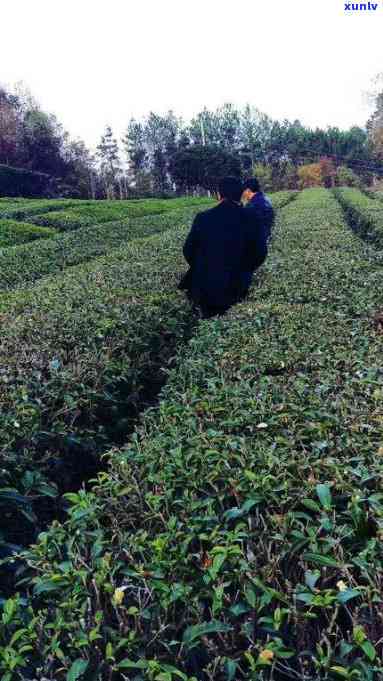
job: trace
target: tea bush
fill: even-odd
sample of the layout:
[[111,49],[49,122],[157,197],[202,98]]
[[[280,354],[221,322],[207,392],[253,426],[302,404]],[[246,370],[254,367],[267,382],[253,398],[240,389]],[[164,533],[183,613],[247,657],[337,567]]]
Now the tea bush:
[[62,234],[56,239],[27,246],[8,250],[0,255],[0,289],[8,289],[25,286],[45,276],[59,272],[68,267],[82,263],[104,254],[135,238],[142,238],[171,229],[193,216],[198,209],[179,209],[164,214],[112,222],[107,225],[97,225],[80,229],[73,232]]
[[[114,205],[103,206],[104,202],[98,201],[86,206],[66,211],[50,212],[40,216],[38,215],[32,218],[33,224],[55,227],[62,231],[69,231],[92,225],[102,224],[126,218],[135,218],[142,217],[146,215],[155,215],[169,212],[177,209],[178,204],[170,201],[150,199],[142,202],[122,201],[107,202]],[[203,206],[206,205],[206,198],[204,203],[194,204]]]
[[89,203],[87,201],[64,199],[59,199],[55,200],[49,199],[2,199],[0,202],[0,217],[10,218],[17,220],[25,220],[29,221],[30,218],[41,213],[68,209],[80,203],[81,205]]
[[335,196],[339,201],[351,226],[364,238],[375,242],[383,247],[383,205],[380,200],[374,198],[369,195],[353,189],[342,188],[334,190]]
[[50,238],[56,235],[56,229],[40,227],[26,223],[21,223],[13,220],[3,219],[0,218],[0,249],[6,247],[13,246],[25,243],[38,239]]
[[[45,276],[62,270],[69,266],[81,263],[103,254],[134,238],[142,238],[175,227],[183,220],[190,217],[200,210],[209,207],[209,203],[202,204],[201,199],[181,200],[175,200],[180,207],[164,214],[146,216],[141,218],[127,218],[115,222],[89,227],[80,228],[69,234],[64,233],[58,238],[53,241],[36,244],[32,247],[22,247],[0,255],[0,289],[8,289],[24,286]],[[297,192],[278,192],[271,196],[276,210],[295,198]],[[184,203],[187,208],[181,208]]]
[[[382,421],[383,371],[381,365],[381,325],[376,314],[381,305],[381,264],[374,251],[349,230],[334,196],[324,189],[304,191],[279,217],[271,255],[253,287],[250,299],[232,310],[224,319],[200,322],[193,339],[177,353],[177,365],[171,369],[158,406],[147,410],[127,444],[109,450],[109,470],[101,474],[93,490],[68,494],[69,514],[65,524],[54,523],[26,553],[28,567],[18,572],[23,593],[4,602],[0,634],[0,666],[6,679],[44,678],[125,679],[166,681],[199,679],[314,680],[344,679],[379,680],[382,676],[382,580],[383,496]],[[54,301],[71,295],[68,310],[69,335],[81,347],[103,298],[91,282],[97,271],[92,265],[88,279],[64,281],[23,305],[40,316],[44,308],[45,293]],[[182,231],[148,239],[151,254],[161,244],[160,272],[151,273],[150,284],[162,292],[177,263]],[[141,302],[149,285],[142,265],[149,255],[130,246],[131,281],[140,282],[132,294]],[[103,314],[118,307],[112,284],[113,261],[100,269],[105,288],[112,293]],[[166,303],[175,307],[163,320],[163,330],[173,328],[184,303],[168,294]],[[76,417],[70,402],[65,408],[59,403],[49,419],[55,423]],[[14,337],[26,343],[37,321],[32,313],[29,334],[24,322]],[[42,347],[53,348],[53,326],[41,341]],[[140,343],[156,317],[142,324]],[[86,305],[80,320],[73,305]],[[58,385],[45,383],[53,397]],[[37,356],[51,359],[51,349]],[[56,347],[64,347],[62,335]]]
[[0,199],[0,216],[18,219],[27,219],[45,214],[49,212],[56,213],[62,211],[79,212],[85,220],[87,211],[94,215],[109,220],[130,216],[135,217],[182,208],[204,205],[210,200],[205,197],[183,198],[162,200],[155,199],[133,200],[90,200],[68,199],[10,199],[6,198]]
[[[0,301],[1,317],[3,326],[0,347],[1,410],[0,415],[0,486],[34,497],[33,510],[39,511],[41,483],[57,482],[63,490],[73,489],[98,468],[100,454],[114,443],[123,441],[137,415],[137,405],[147,402],[163,380],[161,369],[174,353],[174,345],[183,336],[191,322],[190,310],[186,304],[180,306],[176,285],[182,264],[182,242],[190,222],[190,217],[178,221],[178,228],[156,237],[129,243],[105,256],[46,279],[34,287],[18,290]],[[6,517],[0,517],[0,530],[8,542],[20,543],[26,524],[12,522]],[[24,479],[27,471],[39,472],[38,480]],[[14,513],[18,518],[26,509],[15,503]]]

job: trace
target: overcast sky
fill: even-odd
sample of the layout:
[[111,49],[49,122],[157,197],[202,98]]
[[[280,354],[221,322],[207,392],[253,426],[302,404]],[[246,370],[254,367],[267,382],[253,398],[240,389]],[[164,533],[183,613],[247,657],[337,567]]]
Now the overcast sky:
[[2,0],[0,10],[1,31],[0,44],[0,83],[11,84],[21,80],[28,85],[45,110],[55,113],[68,131],[94,147],[107,123],[111,124],[117,135],[121,135],[130,117],[143,115],[152,110],[164,112],[170,109],[188,119],[205,105],[211,109],[229,100],[241,106],[248,102],[275,118],[299,119],[310,126],[336,125],[345,128],[354,124],[363,125],[370,114],[362,93],[370,88],[372,78],[383,69],[383,0],[379,0],[377,11],[348,13],[342,0],[147,0]]

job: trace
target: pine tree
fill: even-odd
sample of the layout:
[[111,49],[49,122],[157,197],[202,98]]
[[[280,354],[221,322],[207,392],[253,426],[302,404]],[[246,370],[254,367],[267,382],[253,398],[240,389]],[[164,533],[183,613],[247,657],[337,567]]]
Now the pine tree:
[[101,138],[101,141],[97,148],[97,154],[100,161],[100,167],[105,189],[106,195],[108,199],[115,199],[116,187],[118,186],[121,172],[121,165],[117,140],[113,137],[113,132],[110,126],[107,126],[104,134]]

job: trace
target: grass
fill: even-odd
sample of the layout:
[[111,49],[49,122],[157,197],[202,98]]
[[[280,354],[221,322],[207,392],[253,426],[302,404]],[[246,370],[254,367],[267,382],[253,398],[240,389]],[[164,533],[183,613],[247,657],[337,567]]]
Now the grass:
[[[21,594],[7,600],[0,629],[1,664],[5,680],[40,675],[60,681],[83,673],[83,679],[249,679],[260,680],[379,679],[383,673],[381,608],[383,513],[381,486],[383,472],[381,403],[383,392],[381,364],[381,267],[378,255],[349,229],[337,200],[327,190],[307,190],[281,211],[270,257],[258,277],[249,299],[220,320],[200,322],[191,341],[176,352],[176,361],[161,366],[169,376],[158,406],[146,410],[128,443],[110,448],[108,470],[101,474],[93,490],[68,494],[69,514],[65,524],[54,523],[27,552],[27,568],[19,574]],[[102,333],[99,349],[110,343],[109,357],[93,355],[88,376],[100,376],[119,345],[121,354],[113,377],[127,371],[131,361],[121,323],[128,318],[139,354],[149,330],[176,333],[183,327],[187,307],[181,295],[173,292],[186,227],[147,240],[145,249],[132,243],[126,247],[123,264],[113,255],[31,291],[29,300],[12,303],[5,316],[23,312],[6,338],[16,341],[18,365],[30,367],[51,358],[54,347],[63,353],[64,341],[72,340],[79,353],[68,362],[64,354],[38,399],[44,399],[51,426],[71,422],[79,405],[54,401],[68,392],[65,384],[84,386],[84,339],[97,338],[96,328],[113,319]],[[38,347],[30,345],[32,330],[38,326],[47,330]],[[149,273],[148,263],[161,253],[157,271]],[[87,419],[95,412],[86,398]],[[20,428],[29,423],[21,408]],[[124,315],[117,295],[126,301]],[[54,318],[52,301],[60,306]],[[159,293],[148,299],[149,288]],[[160,357],[166,343],[156,351]]]

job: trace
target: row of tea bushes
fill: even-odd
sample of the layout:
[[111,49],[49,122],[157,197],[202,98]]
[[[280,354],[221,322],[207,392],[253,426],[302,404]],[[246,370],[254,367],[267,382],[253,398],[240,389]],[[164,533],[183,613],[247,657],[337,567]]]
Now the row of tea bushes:
[[267,195],[271,201],[273,206],[276,210],[280,209],[297,198],[300,192],[294,191],[280,191],[273,193]]
[[51,238],[56,235],[56,229],[41,227],[26,223],[21,223],[14,220],[0,218],[0,249],[21,244],[28,243],[34,240],[47,238]]
[[[170,203],[167,201],[148,200],[142,202],[138,201],[134,202],[108,202],[108,205],[103,205],[105,202],[95,202],[91,205],[84,206],[75,210],[67,211],[51,212],[31,219],[36,224],[55,227],[59,230],[64,232],[78,229],[84,227],[94,225],[99,225],[129,218],[134,220],[141,217],[150,215],[164,214],[185,208],[182,201],[175,200]],[[190,207],[205,207],[207,201],[205,198],[204,202],[190,202]]]
[[[76,265],[108,252],[113,249],[132,239],[145,237],[175,227],[180,223],[200,210],[209,207],[209,203],[204,205],[197,201],[189,200],[185,201],[179,200],[178,204],[191,203],[191,207],[179,208],[160,215],[146,216],[142,218],[129,219],[113,222],[103,225],[81,228],[71,233],[61,235],[56,240],[10,250],[0,255],[0,289],[9,289],[25,286],[45,276],[62,270],[69,266]],[[279,209],[295,198],[298,193],[292,192],[278,192],[271,196],[275,208]]]
[[[224,319],[201,322],[194,338],[180,353],[157,407],[146,412],[128,445],[111,450],[109,471],[102,474],[94,491],[67,495],[71,508],[65,525],[54,524],[29,551],[22,589],[28,588],[31,602],[17,596],[6,601],[0,632],[1,664],[6,680],[41,676],[59,681],[81,675],[84,680],[124,679],[170,681],[255,679],[348,680],[377,681],[382,677],[383,494],[382,421],[383,372],[381,365],[381,334],[373,319],[381,303],[381,269],[373,251],[348,230],[336,200],[327,190],[307,190],[282,211],[270,257],[257,280],[249,301],[234,308]],[[177,235],[166,235],[167,255],[177,269]],[[163,328],[173,325],[168,317]]]
[[[113,443],[123,441],[142,403],[150,401],[152,393],[163,380],[161,369],[174,353],[174,348],[191,323],[190,307],[186,302],[181,305],[176,286],[180,272],[184,269],[182,245],[191,217],[184,217],[175,229],[154,237],[130,242],[109,254],[45,279],[29,289],[22,289],[1,298],[0,382],[1,387],[0,438],[0,485],[35,497],[34,507],[37,511],[41,477],[61,483],[75,489],[99,463],[99,454]],[[25,528],[6,517],[0,517],[0,530],[8,541],[18,542]],[[25,478],[25,472],[39,470],[37,481]],[[24,507],[15,504],[14,513],[18,516]]]
[[63,231],[89,225],[116,220],[125,217],[140,217],[151,214],[164,213],[170,210],[205,205],[208,200],[204,198],[181,198],[168,200],[160,199],[152,199],[121,201],[103,200],[105,201],[65,199],[52,200],[46,199],[25,201],[21,204],[5,207],[0,204],[0,216],[21,220],[31,221],[42,226],[51,226],[59,228]]
[[[204,208],[208,202],[207,198],[195,199],[185,199],[181,198],[170,200],[150,200],[136,201],[94,202],[85,206],[65,211],[52,212],[32,218],[34,223],[45,226],[52,226],[63,231],[74,230],[86,226],[97,224],[102,224],[128,217],[135,218],[150,214],[165,213],[169,210],[173,210],[177,208],[194,207]],[[294,197],[294,192],[279,192],[275,197],[276,207],[282,206]],[[210,205],[214,205],[213,200]]]
[[[63,199],[59,200],[21,200],[15,203],[14,201],[0,200],[0,216],[20,220],[27,220],[41,226],[54,227],[62,231],[68,231],[95,224],[101,224],[118,220],[129,217],[134,218],[161,213],[184,208],[204,208],[210,202],[212,206],[215,202],[204,197],[182,197],[175,199],[152,199],[128,201],[96,201]],[[295,197],[296,192],[279,192],[271,195],[276,208],[280,208]]]
[[63,232],[71,231],[88,226],[102,224],[129,218],[132,219],[148,215],[163,214],[168,212],[169,208],[165,205],[148,202],[142,205],[130,205],[128,202],[124,205],[120,205],[111,207],[94,205],[67,211],[52,212],[31,218],[34,224],[54,227]]
[[47,212],[68,209],[78,204],[87,205],[87,201],[64,199],[10,199],[4,198],[0,200],[0,217],[26,221],[35,215]]
[[364,239],[376,242],[377,245],[383,247],[383,204],[380,200],[358,190],[354,190],[349,188],[339,188],[334,190],[335,196],[339,201],[352,228],[360,234]]
[[66,268],[88,261],[96,257],[103,255],[135,238],[142,238],[174,228],[188,220],[196,213],[198,209],[179,209],[163,214],[134,219],[127,219],[103,225],[82,228],[70,233],[61,234],[59,238],[27,246],[10,249],[0,255],[0,289],[9,289],[26,286],[45,276],[60,272]]

